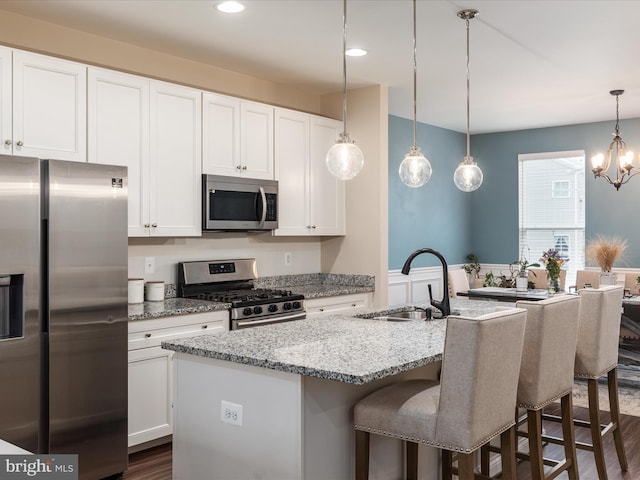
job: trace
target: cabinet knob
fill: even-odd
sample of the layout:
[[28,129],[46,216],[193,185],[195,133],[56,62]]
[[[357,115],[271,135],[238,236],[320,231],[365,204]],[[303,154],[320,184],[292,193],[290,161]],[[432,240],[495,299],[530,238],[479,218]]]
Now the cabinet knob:
[[237,165],[236,168],[236,169],[241,170],[242,168],[242,166],[241,165]]
[[207,329],[208,327],[208,325],[204,325],[203,324],[202,329]]
[[242,170],[247,170],[247,166],[245,165],[246,166],[242,166]]
[[316,229],[316,225],[312,225],[311,227],[312,229]]
[[319,308],[319,310],[320,312],[324,312],[324,308]]
[[153,223],[151,226],[154,228],[156,228],[158,226],[157,223]]
[[151,337],[151,333],[145,333],[145,338],[149,338]]
[[22,141],[18,141],[17,143],[17,147],[18,145],[19,147],[23,146],[23,142]]
[[354,302],[354,304],[352,304],[352,307],[356,307],[357,306]]
[[151,224],[148,223],[144,224],[144,226],[145,228],[149,228],[151,226],[149,225]]
[[12,140],[10,139],[6,139],[4,143],[6,144],[4,145],[10,145],[12,144]]

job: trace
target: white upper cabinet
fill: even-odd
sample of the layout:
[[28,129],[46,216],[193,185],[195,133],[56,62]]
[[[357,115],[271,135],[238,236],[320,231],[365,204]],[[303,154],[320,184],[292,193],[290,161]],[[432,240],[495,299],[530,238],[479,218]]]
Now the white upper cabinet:
[[12,112],[12,49],[0,46],[0,139],[3,154],[11,154],[13,151]]
[[201,138],[202,124],[201,120],[202,92],[194,89],[152,80],[150,94],[150,157],[150,209],[151,235],[164,236],[201,236],[201,190],[202,158]]
[[334,120],[285,109],[277,108],[275,116],[275,160],[276,178],[279,183],[278,210],[279,216],[278,223],[279,227],[273,234],[280,236],[302,236],[345,235],[345,211],[344,183],[334,177],[328,172],[325,162],[326,152],[334,143],[340,131],[341,123]]
[[[86,161],[86,104],[87,98],[86,83],[87,67],[82,64],[13,49],[13,66],[12,84],[13,90],[12,137],[3,137],[4,152],[16,155],[76,161]],[[3,101],[3,117],[8,104]],[[6,147],[11,147],[12,151],[8,152]]]
[[273,179],[273,106],[239,99],[222,95],[205,92],[203,96],[203,173],[264,179]]
[[94,163],[128,166],[128,236],[148,236],[150,231],[149,182],[150,173],[149,156],[149,79],[103,69],[90,67],[88,73],[88,161]]
[[201,236],[200,201],[201,153],[201,91],[118,72],[96,68],[89,68],[88,109],[89,137],[88,157],[90,162],[128,166],[128,228],[129,236]]

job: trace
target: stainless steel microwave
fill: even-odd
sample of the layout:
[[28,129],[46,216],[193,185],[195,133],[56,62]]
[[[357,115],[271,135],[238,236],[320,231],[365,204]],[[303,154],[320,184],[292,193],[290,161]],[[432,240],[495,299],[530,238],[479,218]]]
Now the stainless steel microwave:
[[202,231],[248,231],[271,230],[278,228],[277,202],[278,188],[278,181],[230,177],[204,174],[202,184],[203,214]]

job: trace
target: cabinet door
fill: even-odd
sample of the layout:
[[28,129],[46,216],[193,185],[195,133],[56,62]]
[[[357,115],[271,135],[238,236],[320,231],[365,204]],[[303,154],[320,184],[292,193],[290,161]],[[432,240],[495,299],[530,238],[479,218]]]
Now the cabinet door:
[[5,47],[0,47],[0,140],[3,154],[12,154],[13,149],[12,146],[13,141],[12,126],[12,50]]
[[163,350],[160,346],[129,351],[128,380],[129,397],[128,412],[128,443],[129,447],[172,434],[172,402],[173,396],[172,365],[173,351]]
[[279,183],[278,200],[278,229],[274,231],[274,235],[310,235],[310,226],[308,218],[309,178],[309,115],[302,113],[284,109],[275,109],[275,174]]
[[72,62],[16,50],[13,53],[13,154],[18,155],[86,162],[86,66]]
[[152,81],[150,95],[150,135],[151,139],[150,154],[150,215],[152,236],[201,236],[201,91],[168,83]]
[[149,210],[149,80],[144,78],[117,72],[89,67],[88,75],[88,162],[128,166],[128,236],[148,236],[150,227]]
[[309,218],[315,235],[346,235],[345,216],[345,183],[331,174],[326,166],[326,153],[334,144],[342,127],[341,122],[321,117],[311,116],[310,145],[310,197],[309,202],[310,214]]
[[240,157],[240,99],[204,92],[203,97],[203,173],[233,176],[239,175],[241,170]]
[[274,108],[268,105],[252,102],[242,101],[241,106],[241,166],[242,176],[253,178],[270,179],[274,178],[273,122]]

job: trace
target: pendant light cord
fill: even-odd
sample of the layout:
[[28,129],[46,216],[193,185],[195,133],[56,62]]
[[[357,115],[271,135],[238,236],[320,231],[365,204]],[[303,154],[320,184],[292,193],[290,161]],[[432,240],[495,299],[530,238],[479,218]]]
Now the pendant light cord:
[[467,58],[466,62],[467,78],[467,82],[466,86],[467,90],[467,95],[466,112],[467,116],[466,131],[466,135],[467,157],[470,157],[470,79],[469,44],[469,18],[465,19],[467,35],[466,44]]
[[347,32],[347,0],[343,0],[343,50],[342,48],[343,56],[343,136],[346,135],[347,129],[347,77],[346,54]]
[[416,149],[417,139],[417,57],[416,50],[417,52],[416,41],[416,0],[413,0],[413,115],[414,119],[413,132],[413,146],[414,150]]
[[616,122],[615,129],[616,135],[619,135],[619,95],[616,95]]

